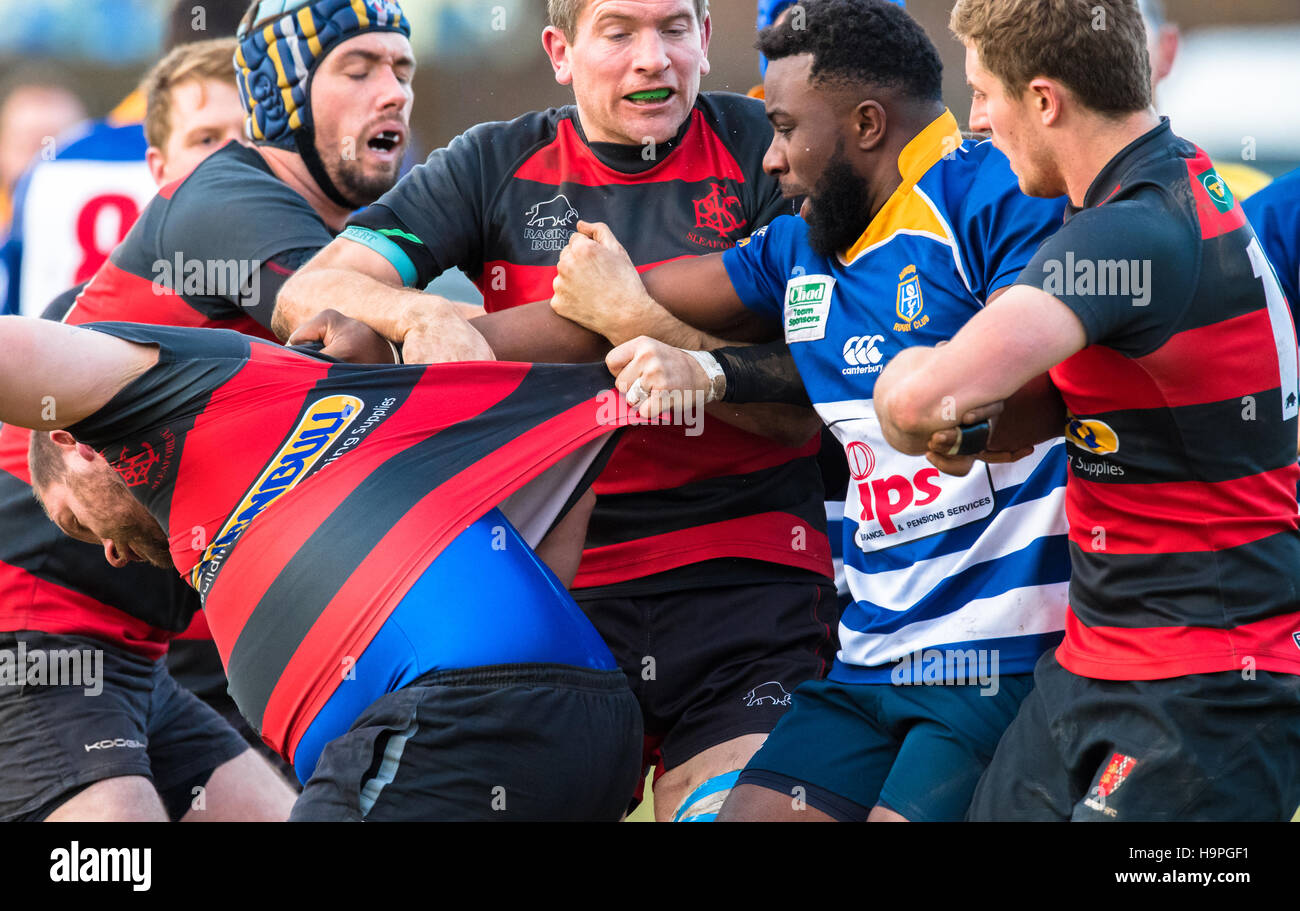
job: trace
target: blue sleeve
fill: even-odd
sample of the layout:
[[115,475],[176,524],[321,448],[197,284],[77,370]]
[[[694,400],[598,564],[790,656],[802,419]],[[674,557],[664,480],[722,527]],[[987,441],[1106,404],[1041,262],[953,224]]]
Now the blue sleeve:
[[1023,194],[1005,156],[989,145],[985,157],[970,186],[963,207],[963,216],[954,227],[959,236],[962,259],[973,293],[983,302],[996,291],[1011,284],[1033,257],[1040,244],[1062,227],[1066,201],[1064,197],[1053,199],[1034,198]]
[[0,315],[15,313],[17,309],[19,264],[21,246],[17,237],[9,236],[0,247]]
[[779,322],[783,316],[785,286],[794,261],[794,242],[797,230],[804,225],[794,216],[780,216],[723,254],[723,262],[734,289],[744,305],[763,318]]
[[1273,265],[1290,306],[1293,318],[1300,320],[1300,170],[1294,170],[1242,202],[1242,206],[1269,260]]
[[14,188],[12,214],[8,235],[0,246],[0,315],[18,313],[20,297],[20,280],[23,243],[21,234],[27,187],[30,182],[30,169],[20,177]]

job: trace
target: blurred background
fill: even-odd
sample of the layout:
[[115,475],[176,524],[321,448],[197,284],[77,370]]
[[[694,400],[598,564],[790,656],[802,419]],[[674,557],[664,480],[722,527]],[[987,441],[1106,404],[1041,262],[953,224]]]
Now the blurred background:
[[[1165,19],[1180,29],[1180,47],[1171,73],[1158,90],[1158,108],[1173,117],[1175,130],[1206,148],[1214,157],[1243,159],[1274,176],[1300,162],[1300,0],[1164,0]],[[555,83],[540,46],[545,0],[403,0],[419,62],[413,127],[424,152],[438,146],[473,124],[567,102],[567,91]],[[141,74],[158,57],[169,0],[0,0],[0,79],[33,63],[52,64],[80,96],[89,116],[103,116],[130,91]],[[706,89],[746,91],[760,78],[754,50],[755,0],[713,0],[714,38]],[[944,55],[946,101],[963,123],[969,108],[960,47],[947,33],[946,21],[953,0],[908,0],[908,9],[925,27]]]

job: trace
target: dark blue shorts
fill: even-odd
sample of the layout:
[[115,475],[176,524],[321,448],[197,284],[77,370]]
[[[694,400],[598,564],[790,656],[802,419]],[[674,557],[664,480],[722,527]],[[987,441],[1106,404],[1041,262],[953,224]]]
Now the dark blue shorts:
[[999,676],[996,691],[976,685],[931,685],[854,684],[825,680],[805,682],[794,692],[792,706],[745,769],[738,781],[786,793],[841,821],[864,821],[872,808],[879,803],[913,821],[958,821],[964,818],[976,784],[1033,683],[1032,673]]

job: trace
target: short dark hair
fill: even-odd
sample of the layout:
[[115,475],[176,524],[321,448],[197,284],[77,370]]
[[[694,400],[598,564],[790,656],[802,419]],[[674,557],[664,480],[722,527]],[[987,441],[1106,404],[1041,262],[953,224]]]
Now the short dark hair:
[[813,55],[811,75],[814,82],[899,88],[917,101],[942,101],[942,64],[937,50],[918,23],[905,11],[889,0],[801,0],[783,21],[761,30],[756,48],[770,60],[805,54]]
[[[194,42],[224,38],[234,38],[240,21],[249,5],[248,0],[175,0],[168,18],[163,50],[164,54],[182,45]],[[196,29],[195,24],[202,9],[202,29]]]

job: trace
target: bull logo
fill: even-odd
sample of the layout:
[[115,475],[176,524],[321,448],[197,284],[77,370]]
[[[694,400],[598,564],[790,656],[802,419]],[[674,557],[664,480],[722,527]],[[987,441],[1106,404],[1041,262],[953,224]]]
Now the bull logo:
[[746,701],[746,705],[751,707],[765,704],[787,706],[791,704],[792,694],[786,691],[780,683],[775,681],[768,681],[754,688],[743,697]]
[[566,197],[561,194],[548,201],[535,204],[532,208],[525,213],[529,217],[528,226],[541,228],[548,227],[560,228],[579,219],[579,214]]
[[732,211],[732,207],[741,207],[741,201],[737,196],[727,194],[725,185],[711,181],[711,194],[694,201],[697,228],[711,228],[724,238],[743,227],[744,223]]
[[150,472],[161,459],[149,443],[142,443],[140,452],[133,455],[127,456],[128,450],[124,448],[120,457],[114,462],[114,466],[124,483],[129,487],[139,486],[148,482]]

